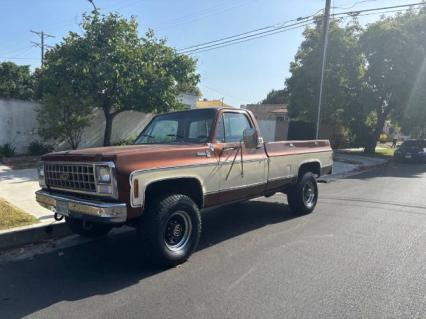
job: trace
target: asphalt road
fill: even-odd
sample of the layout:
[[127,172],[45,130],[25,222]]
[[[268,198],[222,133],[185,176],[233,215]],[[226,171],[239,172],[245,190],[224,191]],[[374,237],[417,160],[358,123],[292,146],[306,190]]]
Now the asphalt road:
[[132,233],[122,234],[37,256],[32,259],[0,265],[0,318],[275,318],[426,318],[426,165],[399,165],[380,169],[320,186],[320,200],[315,213],[300,218],[291,214],[282,195],[217,209],[204,214],[204,228],[200,248],[187,263],[174,269],[159,270],[152,266]]

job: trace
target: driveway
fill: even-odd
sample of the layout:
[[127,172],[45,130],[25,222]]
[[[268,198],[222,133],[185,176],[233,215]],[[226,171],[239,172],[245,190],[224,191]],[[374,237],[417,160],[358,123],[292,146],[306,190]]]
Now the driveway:
[[27,169],[13,170],[6,166],[0,164],[0,196],[16,206],[33,215],[40,220],[45,220],[50,218],[53,216],[52,212],[40,206],[35,200],[35,191],[39,189],[37,173],[37,169]]

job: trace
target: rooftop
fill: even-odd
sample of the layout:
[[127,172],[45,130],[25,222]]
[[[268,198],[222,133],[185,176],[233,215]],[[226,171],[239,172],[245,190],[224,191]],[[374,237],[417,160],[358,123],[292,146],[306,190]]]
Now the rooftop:
[[213,108],[226,107],[231,108],[233,107],[225,103],[221,100],[217,99],[218,100],[209,100],[203,99],[205,100],[200,100],[196,102],[196,107],[199,108],[208,108],[215,107]]

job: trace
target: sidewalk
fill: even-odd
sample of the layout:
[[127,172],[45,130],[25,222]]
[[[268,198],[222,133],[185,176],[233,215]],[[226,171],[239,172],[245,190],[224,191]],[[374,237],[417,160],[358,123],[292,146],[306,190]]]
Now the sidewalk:
[[42,207],[35,201],[35,191],[39,189],[38,178],[36,169],[26,169],[12,170],[7,166],[0,164],[0,196],[16,206],[34,216],[40,221],[53,221],[53,213],[49,210]]
[[387,164],[392,158],[386,158],[374,157],[359,155],[353,155],[336,151],[335,150],[334,155],[333,171],[332,175],[321,177],[320,180],[326,182],[331,181],[358,173],[370,168]]

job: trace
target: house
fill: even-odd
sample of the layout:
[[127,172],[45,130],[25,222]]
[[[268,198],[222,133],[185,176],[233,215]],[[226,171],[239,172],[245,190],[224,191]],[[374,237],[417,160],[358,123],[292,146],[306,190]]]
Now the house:
[[223,102],[223,99],[218,99],[212,100],[204,99],[196,102],[195,108],[204,108],[217,107],[215,108],[222,107],[233,107]]
[[198,101],[198,96],[194,94],[190,93],[180,93],[178,97],[180,103],[181,103],[184,105],[185,109],[192,109],[196,107],[197,99]]
[[289,121],[288,114],[287,105],[283,104],[249,104],[241,107],[247,109],[251,111],[257,119],[263,139],[268,142],[270,141],[287,140],[288,134]]

